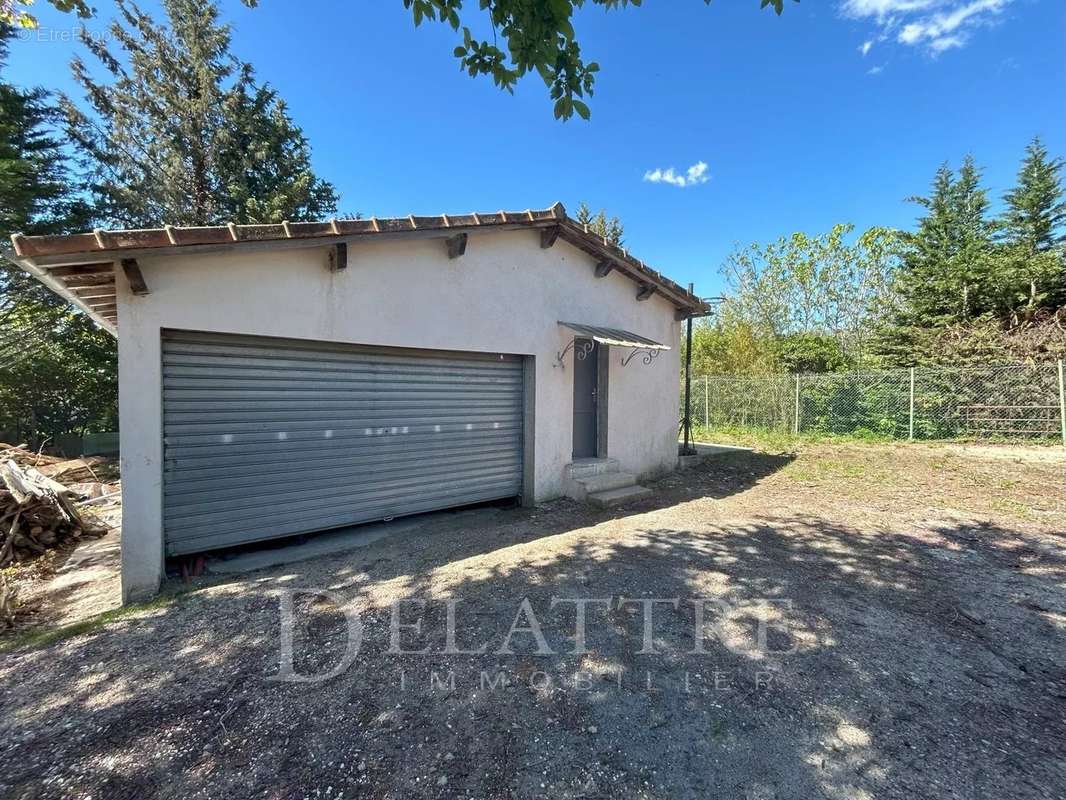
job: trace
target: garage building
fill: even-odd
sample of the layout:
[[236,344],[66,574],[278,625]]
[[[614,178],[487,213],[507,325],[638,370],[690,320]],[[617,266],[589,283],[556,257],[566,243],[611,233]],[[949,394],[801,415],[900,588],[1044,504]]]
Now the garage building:
[[164,573],[164,558],[512,496],[529,505],[565,494],[623,499],[637,491],[634,481],[671,471],[677,462],[680,321],[708,310],[702,300],[571,219],[558,204],[542,211],[119,231],[13,238],[11,258],[118,337],[123,508],[123,594],[126,601],[154,594]]

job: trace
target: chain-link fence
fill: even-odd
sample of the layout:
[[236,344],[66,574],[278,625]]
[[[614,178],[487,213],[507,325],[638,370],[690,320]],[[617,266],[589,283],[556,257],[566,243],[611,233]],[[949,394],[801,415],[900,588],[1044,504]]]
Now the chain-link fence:
[[755,377],[693,376],[691,408],[693,424],[711,431],[729,429],[770,431],[784,433],[864,435],[903,440],[967,439],[1056,441],[1066,445],[1066,405],[1062,362],[1041,364],[986,367],[934,367],[844,373]]

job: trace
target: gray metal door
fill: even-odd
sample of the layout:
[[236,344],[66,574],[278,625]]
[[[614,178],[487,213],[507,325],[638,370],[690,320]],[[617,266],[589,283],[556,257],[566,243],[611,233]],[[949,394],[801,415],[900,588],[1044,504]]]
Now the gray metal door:
[[595,457],[597,453],[598,347],[598,343],[590,339],[579,339],[574,345],[574,395],[573,418],[573,458]]
[[523,363],[519,356],[394,349],[203,333],[163,332],[164,530],[167,554],[175,555],[518,495],[522,492]]

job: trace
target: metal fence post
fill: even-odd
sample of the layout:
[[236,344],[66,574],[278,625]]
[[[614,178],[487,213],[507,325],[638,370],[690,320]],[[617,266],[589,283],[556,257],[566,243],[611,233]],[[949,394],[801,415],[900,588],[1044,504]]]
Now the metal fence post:
[[704,423],[705,429],[709,429],[709,376],[705,375],[704,382]]
[[800,428],[800,374],[797,372],[795,382],[795,406],[794,429],[794,433],[798,435]]
[[1063,447],[1066,447],[1066,377],[1064,377],[1064,362],[1061,358],[1058,362],[1058,375],[1061,431]]
[[912,366],[909,371],[909,431],[908,440],[913,442],[914,436],[914,420],[915,398],[915,370]]

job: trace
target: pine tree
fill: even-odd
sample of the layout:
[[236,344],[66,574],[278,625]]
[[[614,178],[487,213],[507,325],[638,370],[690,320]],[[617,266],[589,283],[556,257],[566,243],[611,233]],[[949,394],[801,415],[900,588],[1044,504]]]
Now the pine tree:
[[580,202],[576,216],[577,221],[587,227],[589,231],[605,239],[610,243],[620,247],[624,244],[624,226],[618,217],[607,217],[605,210],[601,209],[598,213],[593,214],[586,202]]
[[988,218],[987,191],[980,186],[980,171],[971,157],[967,156],[956,176],[946,164],[938,168],[929,197],[910,198],[927,211],[919,220],[917,231],[905,236],[906,248],[899,277],[900,323],[926,327],[943,325],[976,317],[990,310],[994,306],[991,272],[994,225]]
[[1051,158],[1038,136],[1026,147],[1026,155],[1017,176],[1017,185],[1003,197],[1008,207],[1001,219],[1001,229],[1004,240],[1011,244],[1022,245],[1031,252],[1051,250],[1065,241],[1066,209],[1062,181],[1063,159]]
[[109,29],[125,60],[112,53],[103,39],[83,37],[84,44],[110,75],[110,83],[97,82],[79,57],[72,62],[73,75],[84,90],[88,109],[84,111],[68,99],[63,100],[71,135],[85,153],[94,195],[104,218],[112,224],[134,227],[262,222],[317,219],[335,213],[337,196],[332,185],[316,177],[311,167],[309,144],[273,88],[257,84],[252,66],[237,60],[230,52],[230,26],[219,23],[219,11],[211,0],[164,0],[169,26],[161,25],[128,0],[116,0],[121,17]]
[[[60,233],[88,220],[88,209],[71,189],[72,182],[60,142],[54,134],[54,125],[60,118],[46,91],[39,89],[24,90],[7,83],[0,78],[0,233],[7,235],[16,232],[32,234]],[[12,28],[0,25],[0,75],[5,67],[9,41],[13,34]]]
[[1004,305],[1013,313],[1030,316],[1041,306],[1057,307],[1066,304],[1066,253],[1063,249],[1066,208],[1061,176],[1063,160],[1051,158],[1037,136],[1027,147],[1026,154],[1018,173],[1016,186],[1004,196],[1006,208],[999,221],[1000,245],[998,256],[1000,296]]
[[986,190],[980,186],[981,173],[972,156],[967,155],[960,168],[954,191],[954,218],[958,245],[948,264],[950,283],[954,284],[961,299],[961,306],[957,306],[959,319],[967,320],[995,310],[993,252],[994,224],[988,217],[989,203]]
[[916,196],[909,199],[925,208],[927,214],[919,219],[917,231],[903,236],[906,247],[898,280],[897,289],[900,303],[899,324],[913,324],[940,318],[950,313],[951,299],[955,293],[947,267],[955,252],[956,233],[954,197],[956,193],[955,176],[945,163],[937,170],[929,197]]

